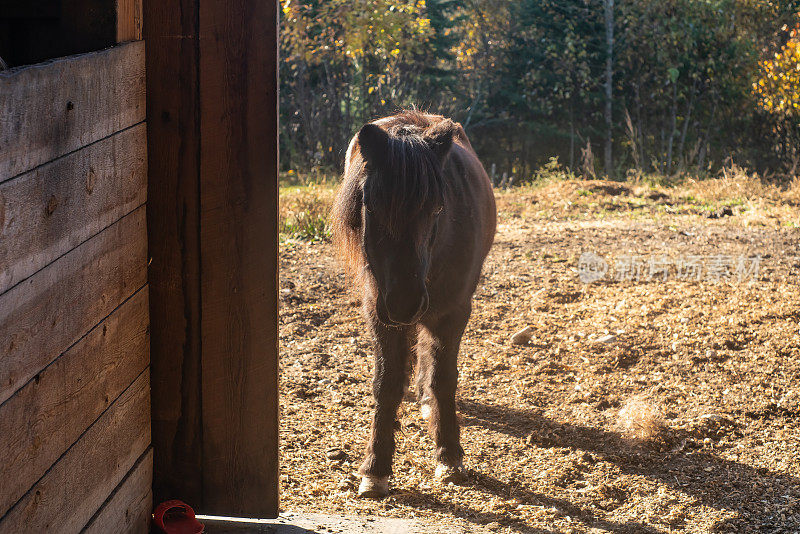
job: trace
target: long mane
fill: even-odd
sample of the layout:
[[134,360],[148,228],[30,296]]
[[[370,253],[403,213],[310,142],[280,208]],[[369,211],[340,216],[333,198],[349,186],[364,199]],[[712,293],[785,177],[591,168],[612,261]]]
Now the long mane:
[[425,140],[437,136],[447,135],[451,138],[462,129],[455,123],[440,116],[409,110],[373,122],[389,134],[389,142],[385,160],[378,169],[370,168],[365,159],[357,136],[352,139],[347,152],[343,178],[332,209],[331,224],[334,241],[347,266],[350,273],[357,276],[361,274],[365,266],[361,243],[362,207],[365,185],[369,190],[369,209],[378,214],[389,233],[396,233],[404,221],[413,220],[418,214],[443,201],[447,185],[442,175],[441,162]]

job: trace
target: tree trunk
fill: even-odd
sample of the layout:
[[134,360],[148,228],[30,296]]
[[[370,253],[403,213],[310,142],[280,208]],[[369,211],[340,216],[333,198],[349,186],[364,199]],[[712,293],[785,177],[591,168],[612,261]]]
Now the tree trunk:
[[685,170],[688,165],[688,163],[685,158],[685,143],[689,125],[692,116],[696,91],[696,82],[692,85],[692,90],[687,108],[687,111],[682,128],[678,151],[678,158],[681,163],[681,170]]
[[613,172],[612,149],[612,131],[613,65],[614,33],[614,0],[604,0],[607,53],[606,64],[605,105],[606,141],[605,142],[605,174],[610,178]]
[[715,126],[715,117],[717,109],[718,101],[715,97],[714,104],[706,132],[698,158],[697,173],[702,173],[708,151],[711,135],[712,128]]
[[345,104],[346,123],[347,139],[353,134],[353,118],[351,108],[352,91],[352,87],[349,83],[347,86],[347,96]]
[[673,89],[670,124],[670,131],[667,143],[666,170],[666,175],[670,176],[672,167],[673,150],[674,140],[677,128],[677,83],[673,81]]
[[575,167],[575,141],[574,118],[574,104],[572,101],[570,104],[570,112],[569,116],[570,128],[570,149],[569,166],[571,171],[573,171]]
[[641,170],[644,171],[647,164],[647,151],[644,142],[644,128],[642,116],[642,110],[640,92],[641,81],[638,79],[635,88],[636,121],[637,135],[637,139],[639,147],[639,152],[641,159]]

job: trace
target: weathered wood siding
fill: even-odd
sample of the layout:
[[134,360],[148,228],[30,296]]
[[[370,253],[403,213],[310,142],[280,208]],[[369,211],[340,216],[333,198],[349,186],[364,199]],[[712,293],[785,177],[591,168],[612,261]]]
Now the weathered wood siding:
[[[147,533],[152,500],[152,456],[150,424],[150,344],[146,214],[147,158],[145,115],[145,49],[143,41],[132,41],[109,49],[0,73],[0,532],[60,532]],[[118,1],[117,40],[141,39],[141,1]]]

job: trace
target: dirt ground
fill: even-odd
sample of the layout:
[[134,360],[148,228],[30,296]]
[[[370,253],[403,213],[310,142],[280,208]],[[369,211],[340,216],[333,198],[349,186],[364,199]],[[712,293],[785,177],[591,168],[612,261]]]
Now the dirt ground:
[[[330,243],[284,239],[281,251],[281,506],[283,510],[413,518],[465,531],[530,532],[800,532],[800,210],[796,198],[746,180],[719,180],[672,189],[608,182],[559,182],[540,187],[498,192],[499,226],[460,352],[459,408],[469,480],[463,485],[438,486],[433,480],[433,447],[414,401],[401,405],[392,494],[381,502],[356,497],[356,476],[371,417],[371,350],[355,298]],[[586,252],[607,262],[605,277],[586,284]],[[509,338],[523,327],[530,327],[530,342],[514,346]]]

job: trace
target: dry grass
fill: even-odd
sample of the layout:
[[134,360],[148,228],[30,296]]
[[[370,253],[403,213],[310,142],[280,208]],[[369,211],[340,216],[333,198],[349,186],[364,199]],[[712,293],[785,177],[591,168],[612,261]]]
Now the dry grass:
[[668,185],[658,185],[654,183],[567,179],[563,180],[542,180],[529,185],[496,192],[501,217],[512,219],[546,218],[551,219],[609,219],[664,220],[675,215],[685,215],[698,222],[711,218],[736,216],[725,222],[740,227],[763,226],[800,226],[796,208],[800,203],[800,180],[796,180],[787,186],[779,186],[762,180],[757,176],[734,167],[721,172],[720,177],[702,180],[686,178]]
[[784,201],[782,188],[772,183],[764,181],[756,174],[750,173],[744,169],[734,166],[733,167],[721,169],[721,176],[717,178],[701,180],[691,179],[686,180],[685,187],[686,191],[709,201],[728,201],[732,199],[765,200],[780,202]]
[[790,183],[787,188],[783,196],[786,201],[796,206],[800,204],[800,177],[796,177]]
[[[800,226],[795,207],[800,205],[800,177],[786,186],[780,186],[764,181],[756,175],[734,166],[723,170],[718,178],[704,179],[684,178],[669,185],[654,185],[657,180],[651,180],[649,185],[642,182],[621,182],[601,180],[582,180],[558,167],[545,167],[537,172],[534,183],[497,191],[499,215],[508,218],[571,218],[584,219],[588,217],[613,218],[658,218],[671,214],[693,215],[701,220],[728,206],[737,217],[732,221],[737,226]],[[328,218],[337,184],[330,180],[282,187],[280,195],[279,230],[284,238],[306,240],[328,240],[330,236]]]
[[627,400],[619,411],[617,423],[617,427],[625,437],[635,442],[647,444],[659,441],[664,441],[668,427],[662,411],[655,400],[645,395],[640,395]]
[[335,191],[333,184],[323,183],[304,186],[281,187],[279,207],[279,233],[286,238],[291,238],[312,241],[328,240],[330,236],[330,229],[328,223],[328,218]]

